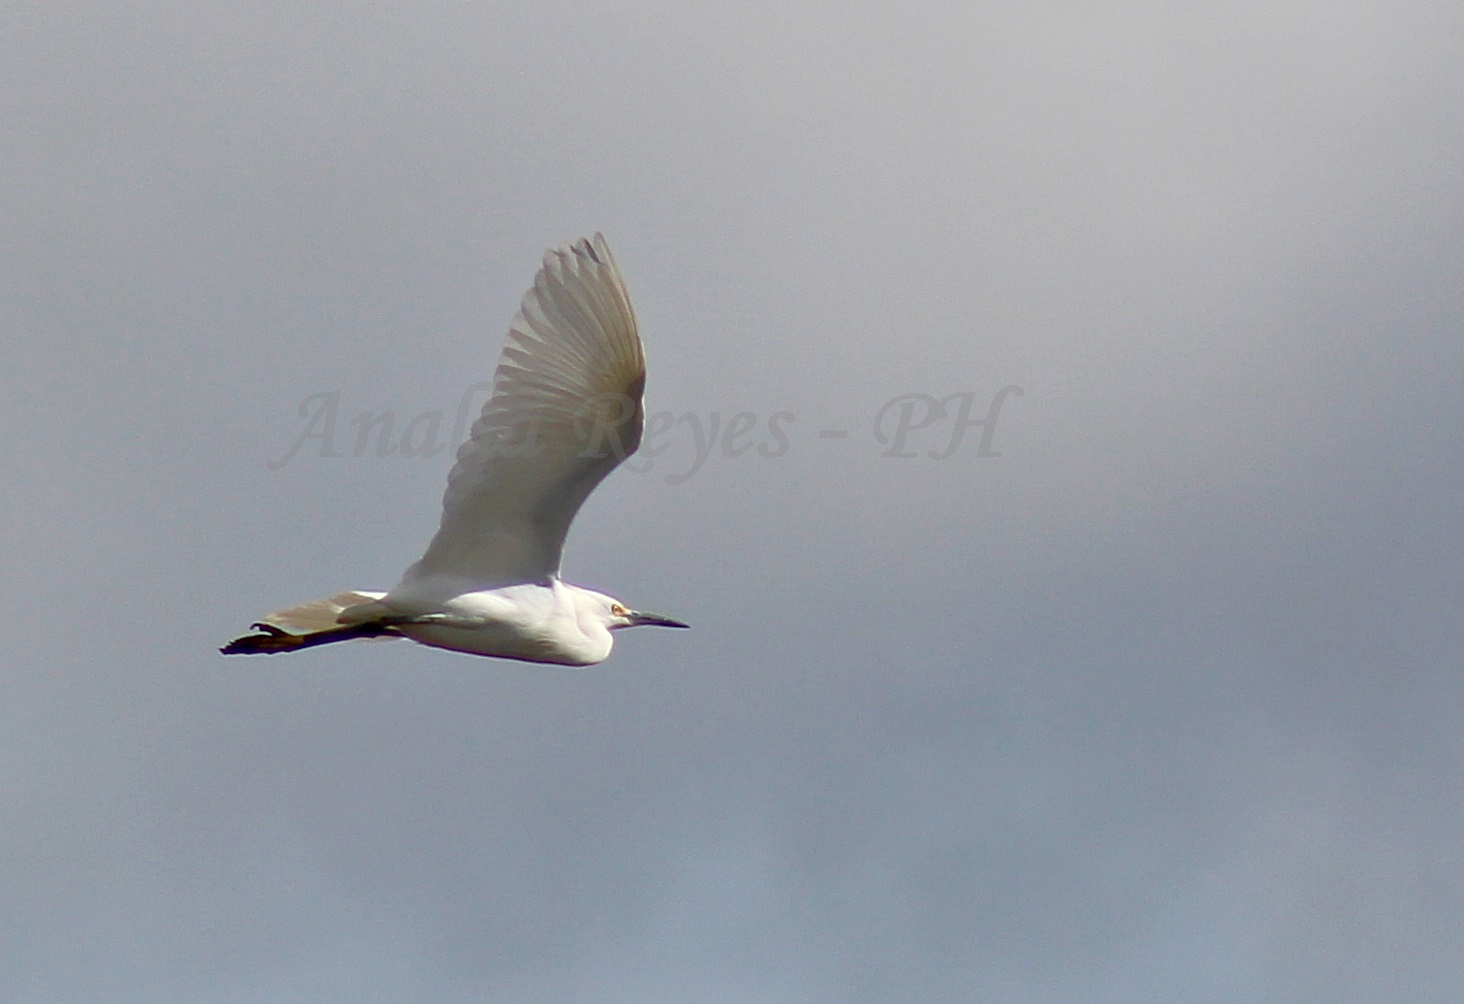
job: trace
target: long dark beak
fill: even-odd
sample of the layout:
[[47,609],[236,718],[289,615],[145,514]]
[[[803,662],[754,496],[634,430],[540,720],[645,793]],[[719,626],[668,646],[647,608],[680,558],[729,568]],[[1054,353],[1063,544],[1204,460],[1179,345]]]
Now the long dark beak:
[[650,613],[632,611],[629,615],[632,622],[630,626],[657,626],[675,628],[689,628],[690,625],[666,616]]

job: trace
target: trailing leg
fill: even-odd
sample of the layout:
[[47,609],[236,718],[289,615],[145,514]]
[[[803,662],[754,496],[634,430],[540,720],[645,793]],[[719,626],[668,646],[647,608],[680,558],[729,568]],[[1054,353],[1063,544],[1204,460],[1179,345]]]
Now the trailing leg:
[[267,623],[255,623],[250,627],[260,633],[243,636],[230,642],[219,650],[225,655],[248,654],[276,654],[343,641],[365,638],[402,637],[391,625],[377,621],[330,628],[301,634],[294,634]]

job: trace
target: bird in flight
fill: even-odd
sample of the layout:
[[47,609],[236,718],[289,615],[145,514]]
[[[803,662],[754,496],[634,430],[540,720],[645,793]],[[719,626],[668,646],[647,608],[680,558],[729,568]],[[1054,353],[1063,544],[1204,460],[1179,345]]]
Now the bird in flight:
[[563,582],[559,577],[563,546],[571,522],[590,492],[639,445],[644,425],[645,360],[633,310],[617,266],[602,235],[549,251],[509,330],[490,396],[449,474],[440,527],[424,554],[389,592],[350,591],[269,614],[220,650],[224,654],[275,654],[360,638],[406,638],[424,645],[471,654],[575,666],[598,664],[611,653],[614,629],[645,625],[684,628],[689,625],[665,616],[636,611],[613,597]]

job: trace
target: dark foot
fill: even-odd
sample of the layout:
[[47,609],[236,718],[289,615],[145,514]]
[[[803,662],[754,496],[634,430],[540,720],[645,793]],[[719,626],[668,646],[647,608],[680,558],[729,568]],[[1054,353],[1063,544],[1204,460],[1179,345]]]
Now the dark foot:
[[219,650],[224,655],[244,654],[274,654],[295,649],[301,646],[304,636],[291,634],[273,625],[258,622],[251,625],[251,629],[262,633],[244,636],[231,641]]

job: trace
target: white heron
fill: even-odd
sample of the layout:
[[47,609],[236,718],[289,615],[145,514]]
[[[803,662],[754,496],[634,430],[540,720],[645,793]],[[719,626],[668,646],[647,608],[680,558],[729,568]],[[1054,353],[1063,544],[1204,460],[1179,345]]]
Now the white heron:
[[563,582],[559,577],[563,544],[573,518],[591,491],[639,445],[644,423],[645,360],[633,310],[617,266],[602,235],[549,251],[510,328],[495,376],[493,391],[449,475],[440,527],[423,555],[388,593],[351,591],[265,615],[249,634],[222,647],[223,654],[277,654],[349,639],[405,637],[424,645],[471,654],[567,665],[591,665],[608,658],[616,629],[642,625],[688,627],[669,617],[636,611],[610,596]]

